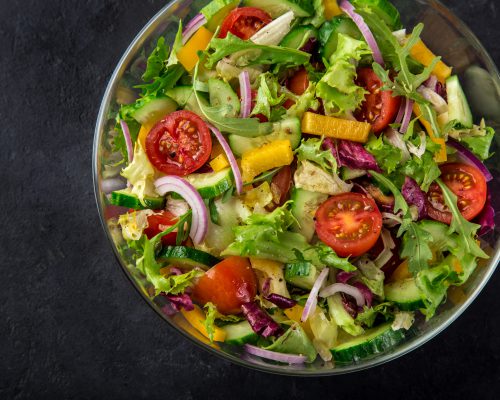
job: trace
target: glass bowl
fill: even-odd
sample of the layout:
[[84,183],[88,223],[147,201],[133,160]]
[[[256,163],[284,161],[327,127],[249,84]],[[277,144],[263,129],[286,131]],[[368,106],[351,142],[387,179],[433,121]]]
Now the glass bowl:
[[[137,68],[140,63],[144,63],[144,55],[149,53],[160,35],[165,35],[168,43],[172,43],[177,27],[178,18],[189,21],[208,0],[194,1],[173,1],[160,10],[138,34],[120,60],[109,82],[101,104],[95,130],[93,154],[93,168],[94,186],[98,209],[105,232],[122,269],[145,300],[168,324],[194,343],[209,352],[240,365],[268,372],[289,375],[319,376],[341,374],[361,370],[381,364],[403,355],[419,347],[449,326],[471,303],[486,284],[493,273],[500,257],[499,232],[498,228],[484,239],[483,243],[491,257],[480,265],[465,285],[449,294],[447,302],[440,307],[435,317],[426,323],[421,319],[416,322],[414,331],[406,340],[388,351],[349,365],[335,365],[318,360],[314,363],[301,366],[282,365],[246,354],[240,349],[221,344],[211,344],[200,334],[190,326],[180,314],[169,318],[162,310],[162,303],[149,297],[150,288],[145,280],[137,273],[132,259],[118,249],[123,244],[121,236],[109,218],[114,211],[108,204],[105,192],[109,190],[110,177],[117,176],[118,168],[105,168],[101,160],[113,158],[107,143],[114,124],[113,118],[120,104],[134,98],[136,91],[133,86],[139,83]],[[491,127],[500,128],[500,82],[498,72],[493,62],[474,34],[448,9],[436,0],[392,0],[400,11],[405,27],[412,28],[417,22],[424,22],[425,28],[422,37],[426,44],[459,74],[476,120],[484,116]],[[496,179],[492,182],[494,194],[500,183],[500,176],[497,170],[500,165],[500,154],[498,150],[488,163]],[[500,199],[492,195],[495,209],[500,210]]]

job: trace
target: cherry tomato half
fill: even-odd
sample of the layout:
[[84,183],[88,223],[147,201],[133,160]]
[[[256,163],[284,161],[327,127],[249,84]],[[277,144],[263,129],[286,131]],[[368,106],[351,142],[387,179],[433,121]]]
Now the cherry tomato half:
[[199,303],[204,305],[208,302],[212,302],[216,306],[218,311],[223,314],[237,314],[241,313],[241,305],[248,302],[253,301],[257,291],[257,280],[254,272],[247,258],[237,257],[236,256],[225,259],[210,269],[201,277],[193,288],[193,298]]
[[273,176],[271,183],[271,191],[273,195],[273,199],[274,203],[280,206],[284,204],[288,197],[292,182],[292,171],[291,166],[287,165],[282,167],[278,173]]
[[[308,89],[309,83],[308,74],[305,68],[300,68],[292,77],[288,79],[286,86],[291,92],[297,95],[301,95]],[[292,99],[287,99],[283,105],[287,110],[295,103]]]
[[383,85],[381,81],[371,68],[366,67],[358,69],[356,81],[357,85],[361,86],[370,93],[365,94],[365,98],[359,110],[355,111],[354,115],[357,120],[368,122],[372,125],[372,132],[379,133],[385,129],[389,124],[393,122],[400,106],[401,101],[400,97],[392,97],[392,91],[384,91],[380,89]]
[[266,25],[270,23],[272,20],[271,16],[266,12],[260,9],[252,7],[243,7],[232,10],[224,20],[222,24],[219,36],[221,38],[225,38],[229,32],[244,40],[247,40]]
[[315,218],[316,231],[320,239],[334,250],[340,257],[354,256],[358,256],[363,254],[369,250],[377,241],[380,235],[382,226],[382,216],[374,200],[367,196],[357,193],[345,193],[332,196],[321,205],[316,212]]
[[[168,211],[164,210],[148,216],[148,227],[144,229],[144,233],[150,240],[159,233],[164,231],[169,228],[177,222],[177,217],[173,214]],[[175,245],[176,243],[177,231],[172,232],[167,234],[161,238],[162,244],[166,246],[171,245]]]
[[189,111],[177,111],[168,115],[157,123],[151,130],[146,139],[146,152],[149,159],[156,169],[166,174],[171,175],[185,176],[197,170],[209,159],[212,147],[212,143],[209,130],[205,122],[197,115]]
[[[479,214],[485,205],[487,194],[487,186],[485,178],[479,169],[471,165],[460,163],[449,163],[440,166],[441,173],[441,179],[451,190],[457,197],[457,204],[460,211],[466,220],[471,220]],[[433,219],[447,224],[451,223],[452,216],[444,202],[442,192],[437,183],[433,183],[428,191],[427,198],[429,204],[428,209],[429,216]]]

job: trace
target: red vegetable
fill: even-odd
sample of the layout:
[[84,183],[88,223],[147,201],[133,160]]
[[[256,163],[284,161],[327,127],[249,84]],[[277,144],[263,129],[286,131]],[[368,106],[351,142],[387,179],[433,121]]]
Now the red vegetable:
[[279,324],[275,321],[263,310],[254,302],[249,302],[241,305],[241,309],[245,317],[249,323],[252,328],[254,332],[260,335],[265,338],[272,336],[278,336],[282,334],[282,329]]
[[243,7],[232,10],[224,20],[222,24],[219,36],[221,38],[225,38],[229,32],[244,40],[248,40],[250,38],[257,32],[272,21],[271,16],[266,12],[260,9],[252,7]]

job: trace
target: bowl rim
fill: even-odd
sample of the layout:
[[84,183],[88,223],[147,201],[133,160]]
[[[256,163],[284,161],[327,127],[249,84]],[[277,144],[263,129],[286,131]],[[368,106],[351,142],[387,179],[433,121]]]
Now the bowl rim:
[[[145,302],[172,328],[195,345],[223,360],[232,362],[238,365],[259,371],[278,375],[308,377],[318,377],[340,375],[365,370],[399,358],[420,347],[449,327],[469,306],[476,298],[488,282],[493,274],[500,259],[500,246],[498,246],[488,265],[488,270],[463,304],[458,307],[450,316],[439,325],[410,342],[404,342],[399,349],[368,360],[362,364],[354,363],[340,369],[310,370],[306,369],[300,370],[285,369],[281,366],[267,366],[248,362],[231,354],[218,350],[199,340],[170,321],[143,291],[134,279],[119,254],[105,220],[102,204],[99,198],[100,194],[98,172],[99,165],[98,154],[101,135],[104,131],[111,97],[118,82],[132,58],[147,39],[161,24],[164,14],[168,13],[179,1],[171,0],[168,4],[161,8],[136,35],[119,60],[109,80],[100,105],[94,132],[92,160],[94,194],[100,221],[114,254],[123,272]],[[500,77],[498,69],[488,52],[476,36],[466,24],[439,0],[427,0],[439,13],[455,27],[460,29],[461,33],[481,54],[486,67],[490,75],[495,79],[497,86],[500,86]],[[192,2],[186,0],[187,6]]]

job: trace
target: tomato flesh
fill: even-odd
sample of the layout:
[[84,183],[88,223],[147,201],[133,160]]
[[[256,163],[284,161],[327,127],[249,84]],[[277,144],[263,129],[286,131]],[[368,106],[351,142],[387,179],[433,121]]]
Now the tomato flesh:
[[237,257],[236,256],[225,259],[210,269],[201,277],[193,288],[192,293],[194,300],[203,305],[208,302],[212,302],[216,306],[218,311],[223,314],[237,314],[241,313],[241,305],[254,300],[257,292],[257,280],[254,272],[247,258]]
[[367,196],[357,193],[344,193],[330,197],[318,209],[315,216],[315,221],[316,231],[320,239],[334,250],[340,257],[354,256],[358,256],[367,252],[377,241],[380,235],[382,226],[382,216],[374,200]]
[[[300,68],[286,83],[287,88],[293,93],[297,95],[302,95],[307,89],[309,85],[308,73],[305,68]],[[296,103],[292,99],[288,99],[283,104],[284,108],[288,109]]]
[[156,169],[166,174],[171,175],[185,176],[197,170],[209,159],[212,147],[210,132],[205,122],[197,115],[189,111],[177,111],[168,115],[157,123],[151,130],[146,139],[146,152],[149,159]]
[[273,176],[271,183],[271,191],[273,195],[273,200],[276,205],[280,206],[284,204],[288,197],[292,182],[292,174],[291,167],[288,165],[281,168],[277,174]]
[[366,67],[358,69],[357,73],[356,84],[362,87],[368,92],[365,96],[365,98],[359,109],[355,111],[354,115],[357,120],[367,122],[371,124],[373,133],[381,133],[389,124],[393,122],[399,109],[401,101],[400,97],[392,97],[392,91],[381,90],[382,82],[371,68]]
[[232,10],[224,20],[222,24],[219,36],[221,38],[225,38],[229,32],[238,37],[244,40],[248,40],[250,38],[257,32],[272,21],[271,16],[266,12],[260,9],[252,7],[242,7]]
[[[144,229],[144,233],[148,239],[151,239],[159,233],[164,231],[169,228],[177,222],[177,217],[173,214],[169,212],[164,210],[148,216],[148,227]],[[176,243],[177,232],[174,231],[165,235],[161,238],[162,244],[166,246],[171,245],[175,245]]]
[[[441,179],[451,190],[457,197],[457,202],[458,208],[465,219],[471,220],[477,216],[482,210],[486,202],[487,192],[487,186],[485,178],[479,169],[471,165],[460,163],[450,163],[440,166],[441,174]],[[427,195],[429,216],[433,219],[447,224],[451,223],[452,216],[444,202],[442,191],[437,183],[433,183],[430,188]]]

